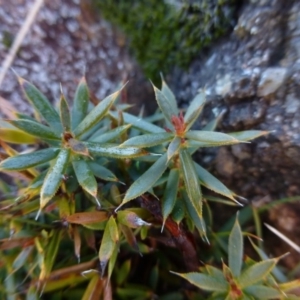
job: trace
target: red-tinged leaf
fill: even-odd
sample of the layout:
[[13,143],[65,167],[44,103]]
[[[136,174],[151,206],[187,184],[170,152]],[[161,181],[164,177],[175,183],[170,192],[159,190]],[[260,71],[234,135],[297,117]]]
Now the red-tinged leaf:
[[129,210],[122,210],[124,211],[119,211],[117,214],[117,218],[118,222],[131,228],[137,228],[146,225],[146,226],[150,226],[151,224],[146,222],[140,218],[137,214]]
[[91,279],[86,290],[85,290],[84,294],[81,299],[84,300],[100,300],[103,293],[104,284],[104,280],[99,277],[98,275],[94,275]]
[[77,258],[79,263],[80,261],[80,257],[81,243],[81,239],[79,229],[75,224],[73,227],[73,233],[74,245],[74,249],[75,255]]
[[104,221],[108,219],[108,213],[104,211],[93,211],[91,212],[85,212],[77,213],[67,216],[65,219],[68,223],[75,224],[83,225],[97,223]]
[[4,239],[0,240],[0,250],[7,250],[19,247],[25,248],[30,246],[34,244],[34,237],[21,237],[19,238],[14,238]]
[[137,251],[139,252],[139,249],[136,238],[134,234],[130,228],[122,224],[119,224],[119,226],[121,230],[124,235],[127,242],[127,243]]

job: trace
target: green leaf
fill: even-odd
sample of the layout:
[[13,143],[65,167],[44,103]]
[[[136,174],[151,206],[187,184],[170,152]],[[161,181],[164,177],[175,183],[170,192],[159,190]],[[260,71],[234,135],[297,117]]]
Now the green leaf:
[[178,111],[177,106],[178,105],[174,106],[173,101],[168,98],[166,98],[164,94],[158,89],[153,85],[154,90],[157,103],[165,117],[171,124],[172,122],[172,116],[176,116],[178,115]]
[[69,132],[71,129],[71,125],[70,112],[68,104],[63,94],[62,93],[60,100],[60,118],[64,133],[65,131]]
[[124,134],[131,126],[131,124],[127,124],[116,128],[107,132],[97,136],[98,137],[92,137],[90,140],[93,142],[104,143],[112,141],[118,138]]
[[114,182],[118,181],[118,179],[110,170],[103,166],[97,163],[98,162],[89,161],[88,163],[90,168],[95,176],[104,180],[109,181],[114,181]]
[[52,234],[52,235],[48,244],[45,250],[43,261],[41,268],[39,279],[41,281],[45,280],[50,274],[53,267],[55,261],[62,236],[62,230],[53,229],[50,235]]
[[257,299],[262,299],[260,300],[269,299],[278,299],[282,297],[283,297],[284,294],[279,291],[280,290],[274,288],[261,285],[255,285],[245,288],[243,291],[250,295],[255,297]]
[[231,133],[227,133],[227,135],[231,136],[236,139],[240,141],[240,142],[247,141],[254,139],[261,136],[269,134],[271,132],[265,131],[254,130],[250,130],[248,131],[244,131]]
[[22,154],[12,157],[6,159],[0,163],[0,170],[2,169],[14,171],[25,170],[29,168],[34,167],[40,164],[51,161],[53,159],[57,156],[59,150],[54,148],[50,148],[46,149],[35,151],[31,153]]
[[171,169],[168,179],[167,184],[162,201],[162,207],[163,223],[165,222],[168,217],[171,213],[174,207],[176,202],[178,189],[179,179],[179,170],[177,169]]
[[55,160],[53,165],[48,171],[41,189],[40,208],[44,208],[47,204],[53,197],[57,191],[60,185],[62,178],[63,173],[68,163],[70,154],[70,150],[68,149],[62,149]]
[[169,145],[167,150],[168,160],[168,161],[172,159],[175,154],[177,154],[179,149],[180,149],[181,143],[181,138],[177,136],[175,136]]
[[217,193],[227,197],[233,200],[234,200],[234,195],[226,186],[210,173],[203,168],[198,164],[194,162],[196,172],[202,185],[211,190]]
[[122,210],[124,211],[119,211],[117,214],[117,218],[118,222],[131,228],[137,228],[143,226],[150,226],[151,224],[146,222],[139,217],[135,212],[128,210]]
[[223,145],[230,145],[239,143],[241,142],[237,139],[229,135],[222,133],[218,132],[206,131],[198,131],[192,130],[187,132],[185,136],[186,138],[194,140],[198,142],[206,143],[210,145],[214,145],[218,146]]
[[[157,126],[146,121],[139,117],[137,117],[125,112],[122,112],[123,118],[125,123],[130,124],[135,128],[138,129],[143,132],[150,133],[156,133],[165,132],[165,130]],[[116,119],[119,119],[118,112],[110,112],[110,115]]]
[[240,226],[237,217],[236,220],[229,237],[229,245],[228,249],[229,263],[229,267],[231,270],[234,277],[236,278],[240,276],[242,267],[243,259],[243,237]]
[[163,77],[164,76],[161,76],[162,80],[162,86],[161,91],[163,94],[168,100],[168,101],[172,106],[175,110],[177,116],[179,112],[177,106],[177,102],[175,97],[173,93],[166,83]]
[[82,77],[82,78],[79,83],[76,90],[73,102],[72,113],[72,129],[75,129],[84,118],[86,116],[89,102],[89,92],[85,77]]
[[149,190],[162,175],[166,169],[167,167],[167,154],[164,154],[142,175],[133,183],[127,191],[123,200],[122,205],[135,198],[136,198]]
[[203,91],[198,94],[195,97],[191,102],[185,114],[184,119],[186,126],[186,130],[188,130],[194,123],[199,116],[205,104],[206,99],[205,98],[205,92]]
[[144,148],[153,146],[161,144],[170,141],[174,135],[173,133],[163,132],[161,133],[157,133],[145,134],[138,136],[133,137],[126,141],[118,147],[133,147]]
[[89,142],[85,142],[84,144],[86,145],[90,153],[94,155],[104,156],[108,157],[117,158],[133,158],[143,156],[149,153],[144,150],[139,148],[130,147],[126,148],[121,148],[112,146]]
[[68,145],[69,145],[73,153],[75,153],[81,155],[90,157],[89,151],[85,144],[82,142],[72,138],[71,137],[68,141]]
[[97,198],[98,187],[97,182],[94,176],[92,171],[89,166],[87,162],[83,160],[75,160],[77,161],[72,161],[72,164],[78,181],[80,185],[84,190],[95,198]]
[[109,261],[108,270],[108,280],[110,280],[112,274],[116,261],[119,248],[117,247],[115,247],[113,252]]
[[203,290],[208,291],[213,291],[224,292],[228,290],[229,286],[225,279],[221,280],[219,278],[217,279],[213,277],[212,276],[194,272],[182,274],[173,272],[170,272],[181,277],[187,280],[194,285]]
[[224,280],[224,277],[223,272],[215,267],[209,265],[205,265],[205,268],[209,275],[220,281]]
[[279,259],[275,258],[256,263],[245,270],[238,279],[239,282],[241,287],[244,288],[252,285],[263,279],[268,275],[269,275],[272,270],[275,266]]
[[186,189],[186,191],[191,202],[200,217],[202,217],[202,196],[199,183],[198,176],[197,176],[194,163],[189,153],[185,150],[181,150],[180,153],[180,165],[185,185]]
[[104,99],[95,107],[93,109],[81,122],[74,130],[74,135],[78,138],[81,136],[99,122],[107,113],[110,108],[114,103],[118,97],[121,91],[117,91]]
[[18,255],[13,262],[12,267],[15,270],[17,270],[24,266],[28,260],[29,255],[30,255],[34,248],[34,246],[27,246],[29,247],[24,247],[20,253]]
[[178,224],[182,221],[186,214],[185,204],[183,200],[177,198],[173,209],[171,215],[172,219]]
[[113,216],[108,220],[108,221],[105,228],[99,252],[99,257],[101,268],[102,276],[103,276],[107,263],[112,255],[116,246],[117,246],[118,238],[118,230],[117,225]]
[[54,140],[60,140],[60,136],[50,128],[49,127],[30,120],[9,120],[8,122],[12,124],[12,125],[29,134],[43,139]]
[[27,81],[22,78],[19,78],[19,82],[24,92],[26,97],[36,110],[45,120],[50,126],[53,129],[57,132],[61,133],[62,129],[59,116],[47,98],[33,85]]

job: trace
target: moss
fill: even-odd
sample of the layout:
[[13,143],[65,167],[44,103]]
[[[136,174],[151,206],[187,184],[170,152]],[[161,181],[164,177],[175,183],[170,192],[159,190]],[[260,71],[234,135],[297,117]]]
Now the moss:
[[93,0],[98,7],[101,13],[106,19],[120,27],[128,37],[130,41],[130,47],[148,77],[155,79],[159,71],[168,72],[175,65],[185,69],[203,47],[208,46],[211,42],[225,33],[232,25],[233,18],[238,2],[237,0],[184,0],[134,0],[130,1],[126,0]]

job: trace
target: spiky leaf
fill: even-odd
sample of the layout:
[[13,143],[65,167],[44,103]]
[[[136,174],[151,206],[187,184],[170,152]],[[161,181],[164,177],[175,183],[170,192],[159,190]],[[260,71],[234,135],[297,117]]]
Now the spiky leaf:
[[234,200],[234,195],[226,186],[210,173],[203,168],[198,164],[194,163],[196,171],[197,174],[202,185],[211,190],[217,193],[225,196],[233,200]]
[[168,161],[172,159],[175,154],[177,154],[180,148],[181,144],[181,138],[177,136],[176,135],[169,145],[167,151]]
[[[280,292],[280,290],[274,288],[261,285],[253,285],[244,289],[244,293],[245,291],[247,294],[252,296],[256,298],[255,299],[267,300],[268,299],[278,299],[282,297],[283,295],[284,294]],[[284,296],[283,299],[285,298]]]
[[234,277],[236,278],[240,275],[242,267],[243,259],[243,237],[240,226],[237,217],[236,220],[229,237],[229,245],[228,249],[229,263],[229,268],[230,268],[232,272]]
[[206,99],[205,98],[205,92],[203,91],[196,95],[195,97],[190,104],[185,114],[184,119],[186,126],[186,130],[188,130],[194,123],[200,114],[205,104]]
[[161,133],[145,134],[138,136],[133,137],[121,144],[120,147],[133,147],[144,148],[153,146],[161,144],[169,141],[172,139],[173,135],[172,133],[164,132]]
[[250,286],[258,282],[266,277],[272,270],[275,266],[278,261],[278,259],[274,258],[276,259],[271,259],[260,262],[257,263],[247,268],[241,275],[238,279],[239,283],[242,288]]
[[229,135],[222,133],[218,132],[206,131],[202,131],[190,130],[190,131],[186,133],[185,137],[192,140],[199,142],[206,143],[210,145],[231,145],[236,144],[241,142],[237,139]]
[[26,97],[36,110],[55,131],[60,133],[62,131],[62,127],[61,125],[59,116],[47,98],[32,84],[22,78],[19,78],[19,82],[24,92]]
[[52,148],[46,148],[48,149],[38,150],[40,151],[35,151],[31,153],[22,154],[8,158],[0,163],[0,169],[14,171],[25,170],[29,168],[34,167],[40,164],[50,161],[56,157],[59,151],[58,149]]
[[83,160],[77,160],[72,162],[73,167],[78,181],[80,185],[83,189],[94,197],[96,198],[97,196],[97,191],[98,189],[97,182],[94,176],[92,171],[89,166],[87,162]]
[[167,184],[162,201],[162,213],[164,222],[165,222],[167,218],[171,213],[173,209],[176,202],[177,196],[178,187],[179,179],[179,170],[177,169],[172,169],[169,174]]
[[142,175],[133,183],[127,191],[123,200],[122,205],[148,191],[161,176],[163,174],[167,167],[167,154],[164,154]]
[[171,118],[172,120],[172,116],[177,116],[178,114],[177,104],[176,106],[173,105],[173,101],[169,99],[158,89],[154,86],[153,86],[157,103],[158,103],[158,105],[165,117],[170,123],[172,123]]
[[118,138],[126,132],[131,126],[131,124],[129,124],[121,126],[102,134],[98,134],[100,135],[96,137],[92,137],[90,140],[94,142],[103,143],[109,142],[114,140]]
[[120,91],[117,91],[104,99],[86,116],[74,130],[74,135],[78,138],[81,136],[90,129],[102,119],[106,114],[112,105],[113,105],[120,93]]
[[90,161],[88,161],[89,166],[95,176],[104,180],[109,181],[118,181],[118,179],[110,170],[105,167],[101,165],[96,162]]
[[42,124],[40,124],[36,122],[28,120],[10,120],[9,123],[23,131],[31,135],[38,137],[42,139],[55,140],[60,140],[60,135],[58,134],[49,127]]
[[63,94],[62,93],[60,100],[60,118],[63,129],[63,131],[68,132],[71,130],[71,123],[70,112],[68,104]]
[[82,77],[77,87],[74,98],[72,110],[72,129],[75,129],[84,118],[86,116],[89,102],[89,92],[85,77]]
[[223,292],[227,291],[228,287],[229,287],[228,284],[225,279],[221,280],[220,278],[217,279],[212,276],[204,274],[194,272],[182,274],[173,272],[172,273],[177,275],[187,280],[194,285],[203,290],[208,291],[214,291]]
[[175,110],[177,116],[178,114],[177,102],[175,96],[167,84],[162,76],[161,75],[162,79],[162,86],[161,91],[166,98],[167,98],[169,102]]
[[59,153],[52,166],[48,171],[41,189],[40,207],[41,209],[45,207],[55,194],[59,187],[61,182],[63,173],[69,160],[70,150],[68,149],[62,149]]
[[239,132],[229,133],[227,134],[242,142],[244,141],[248,141],[259,137],[265,135],[269,134],[269,132],[267,131],[251,130],[247,130],[249,131],[243,131]]

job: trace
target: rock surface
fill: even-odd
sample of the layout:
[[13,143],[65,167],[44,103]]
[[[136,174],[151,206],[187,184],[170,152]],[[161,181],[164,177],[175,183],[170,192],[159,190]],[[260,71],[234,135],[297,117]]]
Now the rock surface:
[[[176,71],[171,85],[179,96],[182,107],[197,93],[198,88],[206,87],[208,103],[199,127],[212,117],[211,110],[217,113],[225,111],[223,118],[218,128],[225,132],[237,131],[249,129],[259,129],[271,131],[267,137],[258,139],[249,144],[242,144],[217,150],[211,149],[201,152],[201,159],[224,183],[237,193],[254,202],[264,199],[269,201],[282,198],[300,195],[300,9],[300,1],[268,0],[252,0],[244,3],[239,14],[238,22],[233,32],[217,44],[212,46],[206,54],[194,61],[188,72]],[[300,208],[299,203],[283,207],[284,215],[280,216],[280,208],[270,213],[270,219],[277,228],[300,245],[300,225],[299,215],[293,212]],[[294,219],[291,227],[282,226],[287,215]],[[297,256],[290,260],[290,267],[296,264]]]

